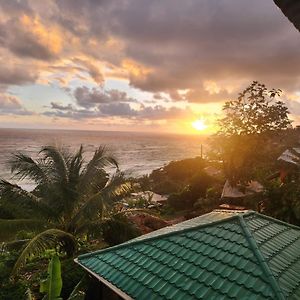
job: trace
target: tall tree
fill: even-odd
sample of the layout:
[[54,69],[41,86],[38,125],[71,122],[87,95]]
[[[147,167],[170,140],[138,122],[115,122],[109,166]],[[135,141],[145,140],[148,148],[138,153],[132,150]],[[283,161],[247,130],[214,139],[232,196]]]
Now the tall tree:
[[[8,206],[15,219],[0,219],[0,239],[4,240],[13,239],[19,230],[28,230],[36,233],[35,237],[26,243],[15,265],[13,272],[17,271],[26,261],[30,256],[41,254],[45,249],[56,248],[64,251],[70,255],[75,251],[76,239],[99,233],[101,229],[102,220],[105,215],[106,209],[124,194],[130,190],[130,184],[125,181],[123,175],[119,170],[117,162],[113,156],[109,155],[104,147],[98,148],[89,162],[85,162],[82,145],[77,152],[73,154],[66,150],[51,146],[47,146],[42,148],[36,160],[22,153],[15,154],[9,162],[14,179],[21,180],[27,178],[36,183],[36,188],[30,193],[19,186],[2,179],[0,183],[0,192],[1,202]],[[106,167],[115,168],[115,173],[110,177],[105,170]]]
[[280,96],[282,91],[279,89],[274,89],[268,90],[266,86],[256,81],[255,81],[242,92],[241,92],[236,100],[226,102],[223,108],[225,115],[225,117],[219,120],[220,129],[218,134],[229,136],[240,135],[254,135],[287,129],[292,124],[288,117],[289,110],[282,101],[276,100],[276,97]]
[[213,151],[223,163],[226,176],[230,181],[233,186],[240,181],[247,181],[252,179],[260,165],[265,163],[266,154],[270,158],[274,153],[274,159],[281,152],[281,147],[277,145],[277,149],[274,149],[274,137],[282,135],[287,129],[291,127],[291,122],[288,117],[288,110],[284,103],[276,99],[281,95],[281,90],[272,89],[268,90],[264,84],[255,81],[241,93],[236,100],[229,101],[225,103],[223,109],[225,116],[219,120],[220,129],[213,139],[212,144]]

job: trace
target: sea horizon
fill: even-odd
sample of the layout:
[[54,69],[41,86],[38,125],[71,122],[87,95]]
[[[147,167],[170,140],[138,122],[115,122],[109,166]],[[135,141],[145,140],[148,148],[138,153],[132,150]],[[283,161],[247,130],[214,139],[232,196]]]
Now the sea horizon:
[[87,132],[104,132],[111,133],[115,132],[116,133],[129,133],[147,135],[168,135],[183,136],[202,137],[207,138],[214,135],[210,133],[196,132],[179,133],[170,131],[171,132],[161,131],[146,131],[124,130],[113,130],[91,129],[81,129],[73,128],[75,129],[65,128],[37,128],[29,127],[31,128],[11,127],[0,127],[0,130],[22,130],[43,131],[66,131]]
[[[150,173],[155,169],[162,167],[171,161],[194,157],[201,155],[201,147],[208,137],[202,136],[162,133],[115,131],[79,130],[61,129],[39,129],[17,128],[0,128],[0,178],[11,181],[12,177],[7,162],[14,153],[21,152],[36,158],[41,147],[47,145],[56,145],[67,148],[72,152],[79,148],[81,144],[84,147],[86,160],[90,159],[96,149],[100,146],[106,146],[109,152],[116,156],[121,169],[129,176],[139,177]],[[28,190],[32,189],[33,185],[30,181],[24,180],[21,182],[13,181]]]

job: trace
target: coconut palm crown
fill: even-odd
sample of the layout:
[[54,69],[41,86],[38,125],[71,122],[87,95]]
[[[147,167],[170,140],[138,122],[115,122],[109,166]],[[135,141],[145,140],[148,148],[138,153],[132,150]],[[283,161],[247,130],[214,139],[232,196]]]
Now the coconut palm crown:
[[[117,162],[113,156],[109,155],[105,147],[98,147],[89,163],[84,161],[82,145],[74,155],[65,149],[52,146],[45,146],[40,151],[37,160],[23,153],[14,154],[8,162],[14,179],[18,180],[29,179],[36,183],[36,188],[30,193],[19,186],[2,179],[0,181],[0,200],[13,217],[9,219],[0,219],[0,240],[5,241],[13,240],[19,230],[35,232],[35,237],[27,242],[24,246],[13,270],[13,275],[24,264],[29,257],[43,253],[46,249],[57,248],[64,251],[69,255],[75,252],[77,239],[84,238],[99,233],[103,218],[108,207],[130,190],[130,184],[125,182],[123,174],[119,171]],[[104,170],[108,167],[115,168],[115,173],[111,176]]]

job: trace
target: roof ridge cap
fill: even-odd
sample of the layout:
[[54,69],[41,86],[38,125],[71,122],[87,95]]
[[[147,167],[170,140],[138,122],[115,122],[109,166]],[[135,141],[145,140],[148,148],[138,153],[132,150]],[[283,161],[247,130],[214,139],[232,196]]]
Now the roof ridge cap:
[[267,279],[273,290],[277,299],[282,300],[286,299],[285,298],[283,292],[275,278],[267,262],[266,261],[264,256],[260,250],[256,242],[256,241],[248,227],[243,217],[244,216],[239,215],[237,216],[243,231],[245,234],[247,242],[248,240],[249,245],[258,261],[260,266],[267,277]]
[[[86,258],[92,256],[96,254],[105,252],[118,249],[121,249],[125,247],[138,244],[143,243],[161,238],[161,237],[165,237],[172,236],[176,234],[182,233],[193,230],[197,229],[211,226],[231,220],[235,219],[240,216],[238,215],[240,214],[236,214],[226,218],[208,223],[201,224],[191,227],[185,228],[175,231],[163,233],[159,235],[137,240],[133,240],[132,242],[128,241],[121,244],[106,248],[84,254],[78,256],[79,260],[81,258]],[[243,213],[243,217],[245,215],[250,215],[254,213],[252,212],[248,213]]]

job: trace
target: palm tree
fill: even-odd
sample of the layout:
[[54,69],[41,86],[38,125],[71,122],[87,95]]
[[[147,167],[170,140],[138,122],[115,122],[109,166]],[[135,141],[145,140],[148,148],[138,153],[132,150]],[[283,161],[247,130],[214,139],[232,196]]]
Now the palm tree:
[[[14,179],[21,180],[26,178],[36,182],[36,188],[30,193],[19,186],[2,179],[0,181],[0,195],[2,204],[14,214],[15,219],[0,219],[0,239],[6,241],[15,237],[16,233],[21,230],[31,231],[35,233],[35,237],[26,242],[12,272],[14,275],[20,267],[25,264],[27,259],[32,256],[42,254],[46,249],[55,248],[65,251],[66,254],[71,255],[75,252],[77,239],[99,233],[101,229],[101,223],[108,207],[130,190],[130,184],[125,182],[123,174],[119,171],[117,161],[108,154],[105,147],[100,147],[95,151],[91,160],[86,164],[83,155],[82,145],[75,154],[71,154],[69,151],[52,146],[46,146],[41,149],[36,160],[22,153],[15,154],[9,162]],[[115,169],[114,175],[110,176],[105,170],[106,166]]]

